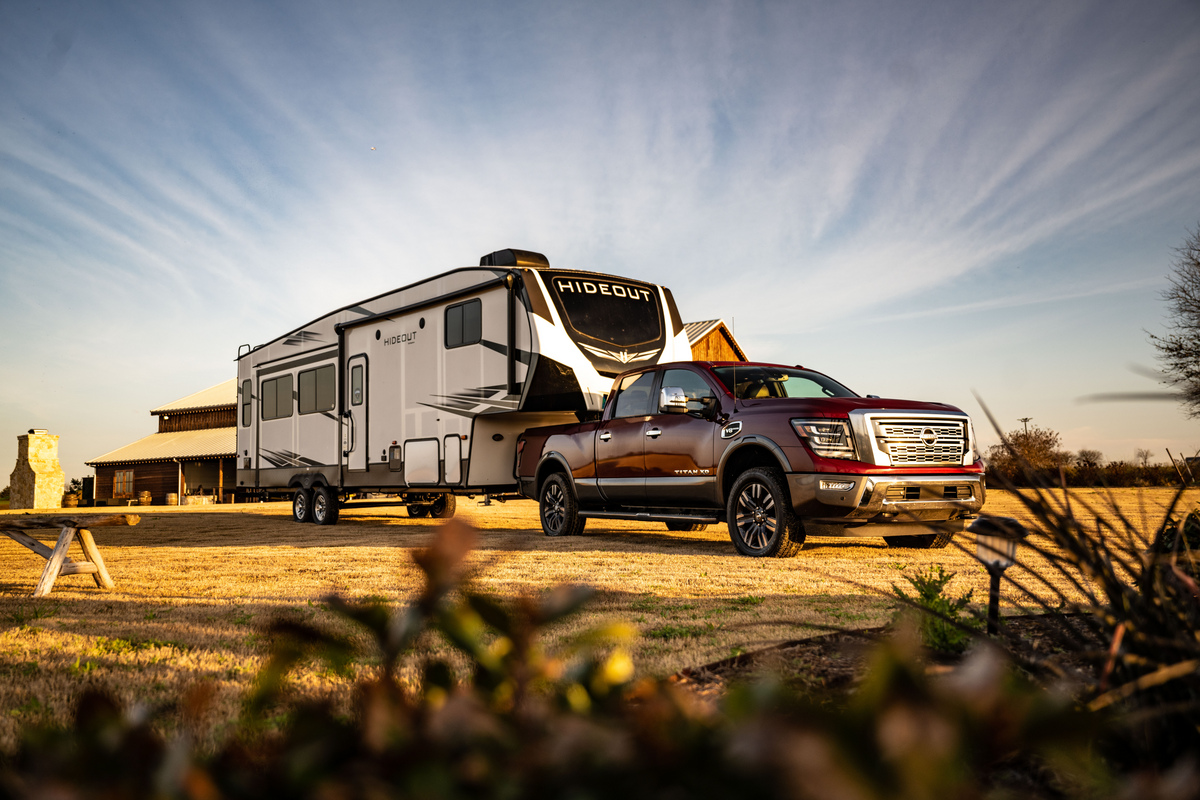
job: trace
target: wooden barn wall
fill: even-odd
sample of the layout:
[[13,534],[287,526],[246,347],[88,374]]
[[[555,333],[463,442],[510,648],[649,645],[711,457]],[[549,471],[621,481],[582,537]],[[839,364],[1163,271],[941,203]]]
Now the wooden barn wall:
[[[114,473],[119,470],[133,470],[133,491],[129,499],[135,499],[143,491],[151,491],[154,504],[164,504],[168,493],[177,493],[179,486],[179,465],[173,462],[141,463],[117,466],[100,465],[96,467],[95,500],[100,501],[113,500]],[[225,494],[227,499],[232,499],[236,476],[236,463],[233,458],[220,459]],[[204,485],[204,493],[212,495],[217,485]],[[216,463],[217,459],[208,459],[205,463]]]
[[237,426],[237,419],[236,408],[231,407],[200,412],[193,412],[173,413],[159,416],[159,425],[158,432],[163,433],[233,427]]
[[723,327],[718,327],[712,331],[692,346],[692,359],[698,361],[743,361],[742,357],[736,351],[729,340],[728,335]]

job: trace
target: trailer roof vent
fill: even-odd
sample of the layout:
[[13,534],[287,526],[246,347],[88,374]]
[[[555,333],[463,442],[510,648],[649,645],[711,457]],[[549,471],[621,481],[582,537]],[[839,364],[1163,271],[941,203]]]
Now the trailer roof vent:
[[539,253],[512,248],[496,251],[480,258],[479,266],[521,267],[549,267],[548,259]]

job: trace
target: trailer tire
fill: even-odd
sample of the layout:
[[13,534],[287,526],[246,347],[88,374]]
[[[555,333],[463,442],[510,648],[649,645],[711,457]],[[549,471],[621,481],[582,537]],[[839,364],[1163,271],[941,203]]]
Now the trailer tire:
[[669,521],[665,523],[667,530],[675,532],[696,532],[705,530],[710,526],[705,523],[694,523],[675,521]]
[[312,521],[312,493],[302,487],[298,487],[293,496],[293,517],[296,522],[304,523]]
[[554,537],[580,535],[587,520],[580,516],[578,502],[569,478],[561,472],[555,472],[547,477],[539,491],[539,516],[545,535]]
[[427,504],[420,504],[414,503],[407,505],[408,514],[410,518],[421,518],[428,517],[431,512],[431,507]]
[[925,534],[902,536],[887,536],[883,537],[889,548],[928,549],[940,549],[946,547],[953,537],[953,532],[942,531]]
[[339,515],[339,503],[337,494],[325,486],[319,485],[314,488],[312,495],[312,507],[311,514],[313,522],[319,525],[333,525],[337,523]]
[[802,549],[805,538],[802,522],[791,507],[790,500],[778,472],[774,469],[755,467],[746,471],[736,480],[728,497],[726,515],[730,538],[740,554],[755,557],[792,557]]
[[432,518],[446,519],[454,517],[456,507],[456,498],[453,494],[447,493],[442,495],[432,503],[426,506],[429,514]]

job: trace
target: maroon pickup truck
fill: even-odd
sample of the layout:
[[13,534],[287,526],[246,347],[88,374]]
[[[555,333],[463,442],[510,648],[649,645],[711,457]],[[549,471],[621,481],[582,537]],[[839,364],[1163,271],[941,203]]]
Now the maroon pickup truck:
[[825,375],[805,368],[760,363],[676,362],[626,372],[616,379],[599,420],[526,430],[519,441],[516,470],[522,495],[538,500],[542,527],[549,536],[580,534],[588,517],[661,521],[671,530],[697,530],[724,520],[737,551],[748,556],[792,556],[802,548],[806,536],[882,536],[890,547],[942,548],[977,515],[985,499],[982,465],[977,456],[971,422],[964,412],[946,404],[862,397]]

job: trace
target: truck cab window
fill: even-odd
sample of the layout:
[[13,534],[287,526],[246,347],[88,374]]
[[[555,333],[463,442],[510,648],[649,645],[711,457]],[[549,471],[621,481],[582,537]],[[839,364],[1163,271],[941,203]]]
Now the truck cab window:
[[688,400],[688,411],[709,411],[717,401],[715,393],[704,379],[698,374],[690,370],[680,369],[672,369],[665,371],[661,387],[676,387],[682,389]]
[[620,418],[642,416],[651,414],[651,392],[656,374],[652,371],[629,376],[622,380],[617,396],[613,415],[613,419]]
[[482,337],[481,299],[475,299],[462,303],[450,306],[445,311],[445,347],[449,349],[480,342]]

